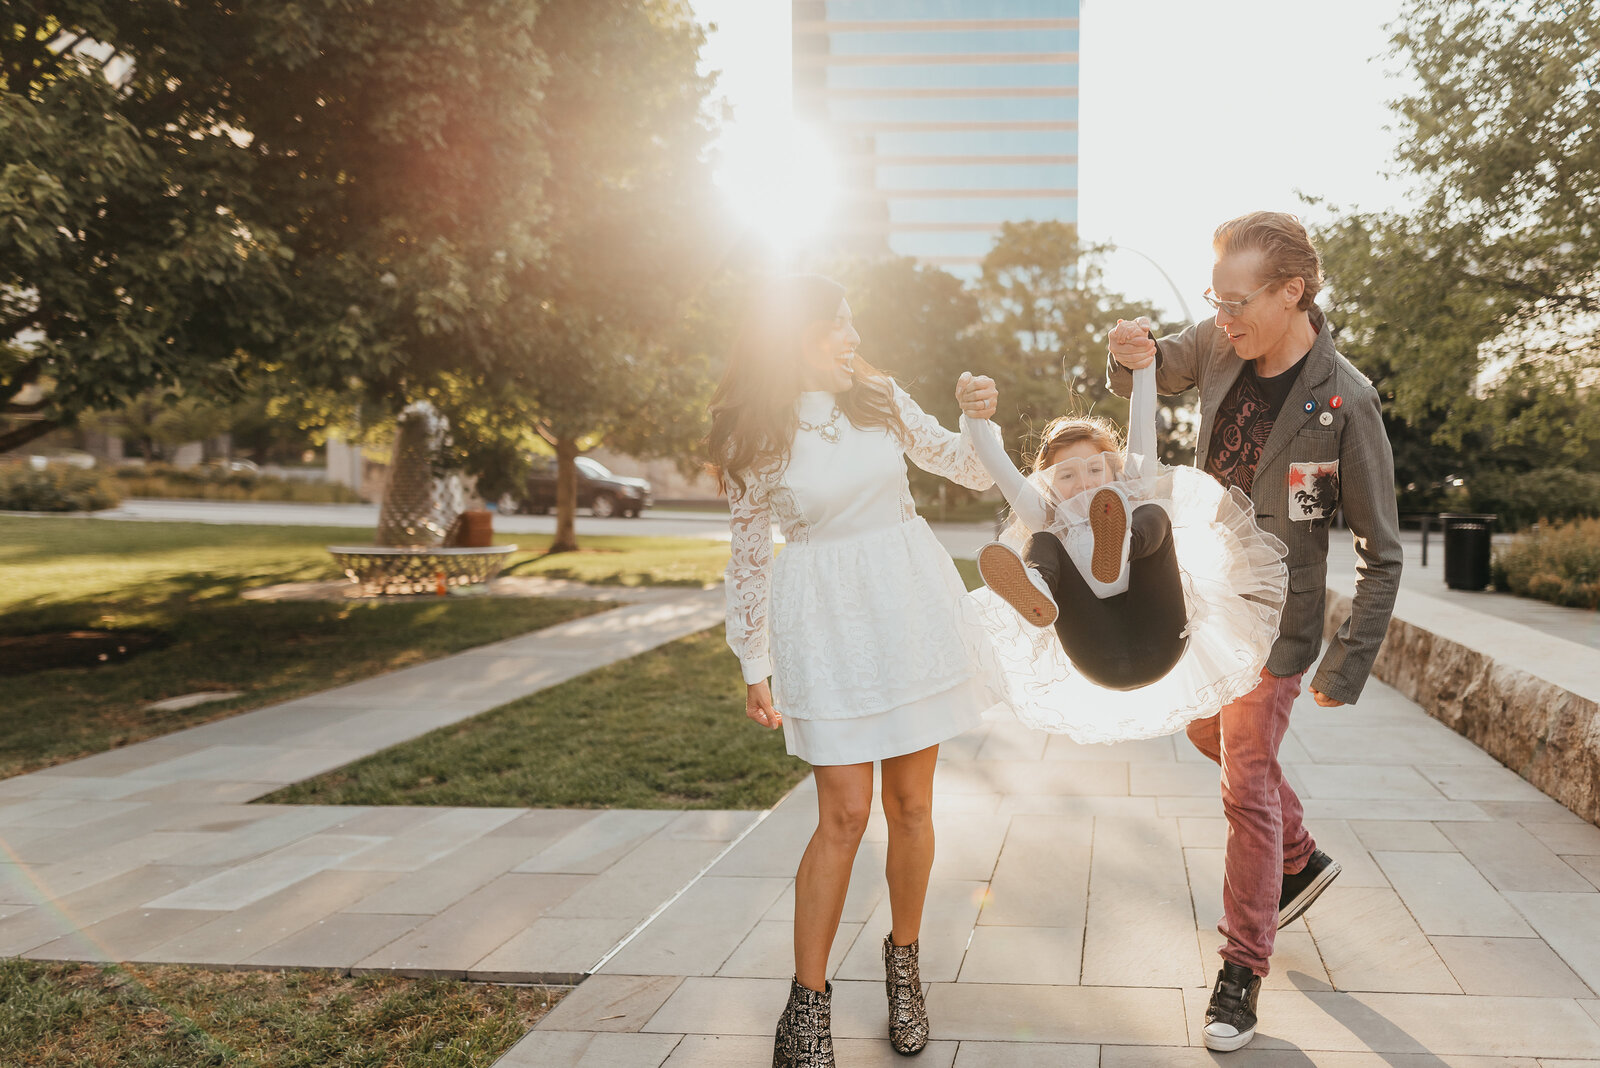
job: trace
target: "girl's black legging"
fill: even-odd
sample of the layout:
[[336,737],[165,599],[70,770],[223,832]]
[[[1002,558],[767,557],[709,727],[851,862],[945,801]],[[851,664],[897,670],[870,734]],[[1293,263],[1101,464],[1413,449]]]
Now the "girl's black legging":
[[1034,533],[1023,557],[1043,576],[1060,610],[1055,626],[1064,649],[1075,667],[1094,683],[1113,690],[1133,690],[1160,680],[1175,666],[1186,648],[1186,607],[1169,517],[1160,505],[1144,504],[1133,508],[1128,590],[1102,600],[1092,592],[1056,534]]

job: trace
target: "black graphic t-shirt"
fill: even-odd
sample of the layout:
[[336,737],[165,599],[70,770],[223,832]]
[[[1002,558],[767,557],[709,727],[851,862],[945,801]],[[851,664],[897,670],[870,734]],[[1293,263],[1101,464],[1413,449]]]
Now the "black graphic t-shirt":
[[1219,407],[1212,431],[1205,470],[1226,486],[1237,486],[1246,493],[1250,492],[1256,467],[1266,440],[1305,362],[1303,358],[1279,375],[1264,378],[1257,374],[1255,361],[1248,362]]

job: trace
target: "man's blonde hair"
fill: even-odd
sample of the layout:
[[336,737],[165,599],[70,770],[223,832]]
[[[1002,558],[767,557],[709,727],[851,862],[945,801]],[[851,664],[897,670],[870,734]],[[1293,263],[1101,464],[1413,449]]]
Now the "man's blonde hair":
[[1310,311],[1323,284],[1320,258],[1305,228],[1296,215],[1280,212],[1258,211],[1222,223],[1214,232],[1213,245],[1217,258],[1254,251],[1260,252],[1263,262],[1263,283],[1280,284],[1297,277],[1303,280],[1305,289],[1297,305],[1301,311]]

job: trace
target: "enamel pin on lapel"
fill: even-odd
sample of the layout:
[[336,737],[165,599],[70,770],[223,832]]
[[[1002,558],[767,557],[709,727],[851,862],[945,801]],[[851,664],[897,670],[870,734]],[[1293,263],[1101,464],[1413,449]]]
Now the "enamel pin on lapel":
[[1311,413],[1315,412],[1318,406],[1316,400],[1308,400],[1304,405],[1304,411]]
[[1343,404],[1343,396],[1335,395],[1329,399],[1329,407],[1333,409],[1337,409]]

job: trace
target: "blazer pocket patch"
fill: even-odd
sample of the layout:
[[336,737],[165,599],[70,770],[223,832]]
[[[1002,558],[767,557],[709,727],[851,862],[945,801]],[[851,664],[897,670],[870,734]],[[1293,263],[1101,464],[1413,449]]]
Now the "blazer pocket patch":
[[1290,522],[1316,522],[1329,520],[1337,507],[1340,494],[1339,461],[1290,463],[1288,478],[1288,518]]

